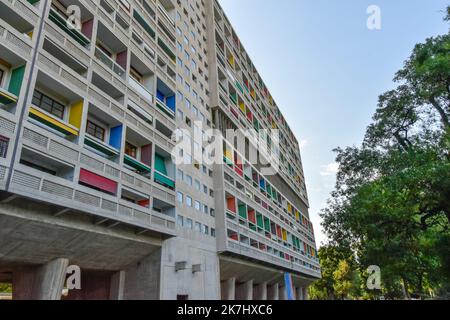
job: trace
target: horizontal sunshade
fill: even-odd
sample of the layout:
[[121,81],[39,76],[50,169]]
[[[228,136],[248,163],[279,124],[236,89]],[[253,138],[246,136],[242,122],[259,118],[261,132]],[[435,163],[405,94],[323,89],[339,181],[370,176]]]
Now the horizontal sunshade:
[[80,169],[80,173],[79,182],[93,187],[111,194],[116,194],[117,190],[117,183],[114,181],[98,175],[84,169]]

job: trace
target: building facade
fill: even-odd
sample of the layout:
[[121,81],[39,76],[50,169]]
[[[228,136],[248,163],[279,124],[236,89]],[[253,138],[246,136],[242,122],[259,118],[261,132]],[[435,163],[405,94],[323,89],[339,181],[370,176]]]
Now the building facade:
[[[13,299],[307,299],[307,285],[320,277],[313,227],[308,214],[308,201],[298,142],[217,1],[206,0],[0,0],[0,283],[12,283]],[[74,289],[69,282],[71,270],[80,269],[80,285]],[[221,161],[203,161],[204,153]],[[220,146],[211,153],[207,152],[212,144]],[[227,134],[230,130],[235,133],[231,139]]]

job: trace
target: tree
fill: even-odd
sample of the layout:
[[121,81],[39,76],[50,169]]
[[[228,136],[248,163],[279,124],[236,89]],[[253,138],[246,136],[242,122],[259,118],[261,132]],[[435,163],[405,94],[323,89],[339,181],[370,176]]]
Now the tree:
[[[383,293],[389,298],[408,298],[411,293],[427,294],[448,289],[449,278],[450,201],[450,33],[428,39],[415,47],[411,55],[394,79],[398,87],[381,95],[372,123],[368,127],[362,145],[336,149],[339,168],[336,185],[326,208],[322,211],[323,225],[332,246],[348,248],[355,258],[357,270],[364,270],[370,265],[379,265],[382,270]],[[333,293],[340,297],[347,297],[351,282],[348,277],[349,267],[344,260],[336,266]],[[450,5],[445,19],[450,22]],[[360,279],[364,279],[364,272],[359,272]],[[372,294],[363,290],[366,297]]]

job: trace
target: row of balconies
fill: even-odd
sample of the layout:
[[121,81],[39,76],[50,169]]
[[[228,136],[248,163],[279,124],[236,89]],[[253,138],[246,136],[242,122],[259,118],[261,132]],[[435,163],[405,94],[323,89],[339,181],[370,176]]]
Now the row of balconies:
[[241,225],[231,221],[227,221],[226,226],[226,241],[225,246],[222,250],[231,252],[265,262],[300,272],[315,276],[320,276],[320,266],[317,259],[307,255],[291,250],[280,245],[275,244],[259,234],[247,229]]
[[268,203],[272,202],[278,207],[285,212],[286,215],[290,217],[291,221],[290,223],[302,226],[312,233],[311,223],[305,217],[295,206],[282,196],[282,194],[273,186],[270,183],[263,175],[240,155],[229,145],[225,142],[223,153],[225,167],[225,171],[231,176],[235,177],[245,184],[250,186],[252,190],[256,191],[258,195]]
[[[227,180],[225,180],[225,207],[228,213],[226,216],[232,220],[241,220],[250,227],[252,225],[252,229],[258,231],[258,215],[256,215],[256,224],[249,219],[248,221],[249,213],[239,212],[239,205],[245,205],[248,211],[255,211],[262,216],[267,218],[269,223],[273,223],[283,229],[289,232],[293,235],[299,237],[298,239],[311,246],[315,246],[314,234],[304,225],[286,218],[288,216],[281,212],[281,208],[275,208],[268,203],[259,200],[243,185],[238,186]],[[283,240],[277,233],[273,239],[276,242]],[[261,231],[268,232],[276,231],[276,229],[268,231],[263,228]],[[245,206],[241,206],[241,212]],[[267,227],[265,223],[263,227]],[[305,219],[303,216],[301,220]]]

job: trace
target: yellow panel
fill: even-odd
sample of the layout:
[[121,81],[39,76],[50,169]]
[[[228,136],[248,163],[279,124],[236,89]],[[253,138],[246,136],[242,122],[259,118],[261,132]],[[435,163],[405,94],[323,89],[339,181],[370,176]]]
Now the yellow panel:
[[241,110],[245,113],[246,109],[245,105],[242,101],[242,103],[239,104],[241,105],[239,105]]
[[282,238],[285,242],[287,239],[287,231],[283,229],[282,232]]
[[73,104],[70,109],[69,116],[69,123],[75,127],[79,129],[81,129],[82,120],[83,112],[83,100]]
[[233,160],[232,151],[228,149],[226,150],[225,151],[225,157],[231,161]]
[[76,130],[69,126],[44,113],[33,107],[30,108],[30,113],[44,120],[53,125],[63,129],[64,130],[74,135],[78,135],[79,134],[78,130]]

